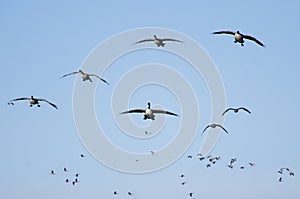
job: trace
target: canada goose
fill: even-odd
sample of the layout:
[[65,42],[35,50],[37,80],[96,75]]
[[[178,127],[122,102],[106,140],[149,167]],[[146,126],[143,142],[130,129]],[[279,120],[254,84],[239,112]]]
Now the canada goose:
[[80,154],[80,157],[83,157],[81,158],[85,157],[84,154]]
[[280,177],[278,181],[281,182],[282,182],[282,177]]
[[41,98],[34,98],[32,95],[30,98],[26,97],[24,97],[13,99],[8,102],[9,105],[14,105],[14,101],[25,100],[29,100],[30,106],[31,108],[33,105],[37,105],[39,108],[40,106],[39,102],[42,101],[46,102],[55,108],[58,109],[56,105],[50,102],[45,99]]
[[68,172],[67,168],[64,168],[64,172]]
[[206,129],[210,128],[208,127],[214,128],[218,127],[222,129],[228,134],[228,132],[222,125],[218,124],[209,124],[211,125],[207,125],[203,131],[202,134],[203,136],[203,134],[206,130]]
[[193,197],[194,193],[190,192],[189,195],[191,197]]
[[128,191],[128,195],[132,196],[134,194],[132,192]]
[[68,183],[69,183],[69,179],[66,179],[65,182]]
[[235,31],[230,31],[224,30],[226,31],[218,31],[211,33],[214,34],[227,34],[234,35],[235,39],[234,43],[238,43],[237,42],[241,43],[241,46],[244,46],[244,39],[246,39],[251,40],[255,42],[259,45],[264,47],[265,45],[259,41],[259,40],[254,37],[249,35],[245,35],[239,32],[240,31],[234,32]]
[[75,177],[79,177],[79,174],[77,173],[76,172]]
[[225,114],[226,113],[229,111],[234,111],[234,113],[236,113],[240,110],[243,110],[249,113],[250,114],[251,114],[250,110],[246,109],[248,108],[242,107],[238,107],[240,108],[229,108],[225,110],[222,114],[223,117]]
[[188,159],[192,159],[192,155],[188,155],[187,157]]
[[150,101],[149,103],[148,101],[148,108],[146,109],[135,109],[127,111],[125,111],[119,114],[137,113],[144,113],[144,118],[143,118],[144,120],[148,119],[155,120],[155,114],[154,116],[155,112],[157,114],[167,114],[175,116],[179,116],[176,114],[168,111],[162,110],[151,109]]
[[157,38],[156,34],[155,36],[154,34],[154,38],[151,38],[138,41],[133,44],[134,45],[140,43],[152,41],[154,41],[154,42],[157,46],[158,47],[162,46],[163,48],[165,45],[164,41],[165,42],[166,41],[170,41],[183,43],[185,43],[181,41],[176,39],[168,38]]
[[181,182],[181,185],[184,185],[188,182]]
[[50,175],[55,175],[55,174],[54,170],[51,170]]
[[246,167],[243,166],[241,166],[240,169],[242,170]]
[[93,76],[91,77],[95,77],[99,79],[108,85],[110,84],[107,82],[107,81],[95,74],[89,74],[84,72],[80,69],[81,70],[77,71],[67,74],[64,75],[60,78],[63,78],[70,75],[76,74],[80,74],[82,78],[83,81],[89,80],[91,83],[92,81],[90,77]]
[[182,178],[186,176],[183,174],[180,175],[181,179]]
[[116,191],[114,191],[113,194],[116,195],[119,193]]

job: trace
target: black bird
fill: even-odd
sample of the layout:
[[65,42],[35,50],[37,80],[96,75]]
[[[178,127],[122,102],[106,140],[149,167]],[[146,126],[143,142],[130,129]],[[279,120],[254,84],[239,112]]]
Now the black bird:
[[281,182],[283,181],[281,176],[278,181]]
[[214,34],[227,34],[234,35],[235,40],[234,43],[238,43],[237,42],[241,43],[241,46],[244,46],[244,39],[246,39],[251,40],[255,42],[259,45],[264,47],[265,45],[257,39],[255,37],[248,35],[243,34],[238,31],[236,32],[232,31],[228,31],[227,30],[223,31],[218,31],[211,33]]
[[51,170],[50,174],[52,175],[56,175],[55,174],[54,170]]
[[170,41],[184,43],[181,41],[176,39],[168,38],[157,38],[156,34],[155,36],[154,34],[154,38],[145,39],[135,42],[133,45],[140,43],[147,42],[151,42],[153,41],[157,46],[158,47],[162,46],[163,48],[165,45],[164,41],[165,42],[166,41]]
[[222,129],[223,130],[228,134],[228,132],[222,125],[218,124],[209,124],[211,125],[207,125],[203,131],[202,134],[202,136],[204,132],[210,127],[210,128],[214,128],[218,127]]
[[113,194],[116,195],[119,193],[116,191],[114,191]]
[[153,114],[167,114],[175,116],[179,116],[178,115],[169,111],[164,110],[160,110],[152,109],[151,108],[150,102],[148,102],[148,108],[146,109],[134,109],[127,111],[125,111],[119,114],[137,113],[144,113],[144,118],[143,118],[144,120],[148,119],[155,120],[155,115]]
[[194,193],[190,192],[189,195],[191,197],[193,197]]
[[132,196],[133,194],[133,193],[128,191],[128,195]]
[[192,157],[192,155],[188,155],[187,158],[191,159]]
[[182,178],[186,176],[183,174],[180,175],[181,179]]
[[66,179],[65,182],[68,183],[69,183],[69,179]]
[[85,157],[83,154],[80,154],[80,155],[82,158]]
[[79,174],[77,173],[76,172],[75,177],[79,177]]
[[31,108],[33,105],[37,105],[39,108],[40,106],[39,102],[43,101],[46,102],[53,107],[57,109],[58,109],[56,105],[50,102],[45,99],[41,98],[34,98],[32,95],[30,98],[26,97],[24,97],[13,99],[8,102],[9,105],[14,105],[14,101],[27,100],[29,101],[30,105]]
[[223,117],[228,111],[234,111],[234,113],[236,113],[240,110],[243,110],[250,114],[251,114],[251,111],[244,107],[241,107],[237,108],[227,108],[222,114]]
[[67,168],[65,166],[64,171],[64,172],[68,172]]
[[188,182],[182,182],[181,185],[184,185]]

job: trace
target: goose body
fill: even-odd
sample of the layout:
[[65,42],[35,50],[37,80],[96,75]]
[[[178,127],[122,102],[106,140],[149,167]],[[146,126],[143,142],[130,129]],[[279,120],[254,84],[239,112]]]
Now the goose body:
[[175,116],[179,116],[178,115],[169,111],[162,110],[152,109],[151,108],[150,102],[148,102],[148,108],[146,109],[134,109],[127,111],[125,111],[119,114],[139,113],[144,113],[144,117],[143,118],[144,120],[148,119],[155,120],[155,115],[153,114],[166,114]]
[[43,101],[47,103],[53,107],[57,109],[58,109],[56,105],[50,102],[45,99],[41,98],[34,98],[32,95],[30,98],[26,97],[24,97],[13,99],[8,102],[9,105],[14,105],[14,102],[17,101],[24,100],[28,100],[30,104],[30,107],[34,106],[32,105],[37,105],[39,108],[40,106],[39,102]]
[[81,77],[83,81],[87,81],[87,80],[91,82],[92,82],[92,81],[91,77],[95,77],[99,79],[106,84],[109,85],[109,83],[104,79],[95,74],[89,74],[84,72],[80,69],[79,71],[72,72],[64,75],[60,78],[63,78],[67,76],[76,74],[80,74]]
[[134,43],[134,45],[139,43],[148,42],[154,42],[157,46],[158,47],[162,46],[163,47],[164,47],[166,43],[164,42],[167,41],[177,42],[184,43],[181,41],[176,39],[168,38],[159,38],[155,35],[154,34],[154,38],[151,38],[138,41]]
[[228,34],[233,35],[235,40],[234,39],[234,43],[238,43],[237,42],[241,44],[241,46],[244,46],[244,39],[247,39],[253,41],[259,45],[263,47],[265,46],[264,44],[254,37],[252,36],[243,34],[238,31],[234,32],[234,31],[223,30],[225,31],[218,31],[211,33],[214,34]]

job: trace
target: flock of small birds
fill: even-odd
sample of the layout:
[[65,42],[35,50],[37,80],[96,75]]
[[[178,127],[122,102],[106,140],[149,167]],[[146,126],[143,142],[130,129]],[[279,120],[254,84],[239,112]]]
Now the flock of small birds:
[[[68,184],[72,184],[74,186],[80,182],[79,179],[79,173],[77,172],[76,171],[73,175],[73,180],[70,179],[70,175],[66,175],[68,176],[64,178],[64,182]],[[68,170],[67,167],[64,167],[63,169],[63,173],[65,174],[69,174],[70,172],[69,168]],[[54,169],[51,169],[50,174],[50,175],[54,176],[57,175],[57,174]],[[80,154],[80,157],[82,158],[86,157],[82,154]]]

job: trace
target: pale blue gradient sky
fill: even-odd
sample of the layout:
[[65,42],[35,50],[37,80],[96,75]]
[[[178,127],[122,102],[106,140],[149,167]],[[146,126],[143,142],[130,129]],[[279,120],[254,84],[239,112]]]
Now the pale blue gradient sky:
[[[272,199],[287,198],[295,199],[300,197],[298,172],[300,168],[299,152],[300,128],[298,122],[300,107],[298,54],[300,41],[295,34],[299,32],[299,1],[252,1],[248,3],[237,1],[190,1],[180,2],[155,0],[150,2],[134,1],[109,1],[102,3],[95,1],[25,1],[5,1],[0,8],[1,62],[2,67],[0,115],[1,121],[0,130],[1,134],[0,197],[8,199],[19,198],[113,198],[128,198],[126,191],[132,191],[135,198],[189,198],[188,192],[194,192],[196,198],[250,198]],[[203,138],[199,135],[184,157],[169,167],[160,171],[142,175],[121,173],[104,166],[87,153],[77,134],[72,113],[72,98],[74,77],[59,79],[60,75],[77,70],[89,53],[101,42],[111,36],[130,29],[143,27],[159,27],[173,29],[187,35],[197,41],[208,53],[220,71],[226,90],[226,98],[228,106],[246,105],[254,113],[250,115],[243,113],[238,115],[230,114],[226,117],[225,124],[231,135],[223,135],[211,154],[222,156],[215,168],[206,169],[204,164],[195,159],[187,160],[186,155],[197,153]],[[161,60],[179,70],[185,63],[166,53],[154,59],[151,55],[159,56],[159,51],[153,51],[121,58],[118,62],[121,71],[107,71],[105,77],[111,84],[110,88],[99,84],[98,98],[112,91],[118,78],[132,66]],[[201,115],[199,133],[210,120],[209,96],[203,81],[195,77],[192,70],[188,69],[184,74],[191,76],[191,85],[203,98],[200,103]],[[233,43],[233,37],[222,35],[211,35],[211,32],[222,29],[237,30],[255,36],[267,45],[265,49],[249,41],[243,47]],[[32,95],[46,98],[58,105],[58,110],[43,104],[41,108],[29,108],[27,103],[19,102],[13,107],[7,105],[7,101],[13,98]],[[237,166],[253,161],[258,166],[244,171],[230,170],[225,166],[232,156],[238,158]],[[278,184],[276,170],[282,166],[294,168],[296,176],[292,178],[284,177],[284,183]],[[71,170],[69,174],[80,172],[80,184],[74,187],[63,182],[67,175],[62,172],[63,167],[67,167]],[[152,147],[163,145],[167,140],[140,149],[112,136],[116,143],[134,150],[147,151]],[[153,95],[149,98],[154,103],[160,103],[172,110],[178,110],[176,105],[168,104],[168,92],[163,99]],[[147,98],[142,91],[136,94],[137,103],[129,102],[132,107],[145,107]],[[186,174],[187,186],[181,187],[179,174]],[[55,176],[48,175],[52,168],[59,173]],[[111,193],[116,189],[121,193],[115,196]],[[80,153],[86,154],[86,158],[80,159]],[[177,119],[171,118],[167,122],[174,123]],[[172,138],[172,130],[165,133]]]

